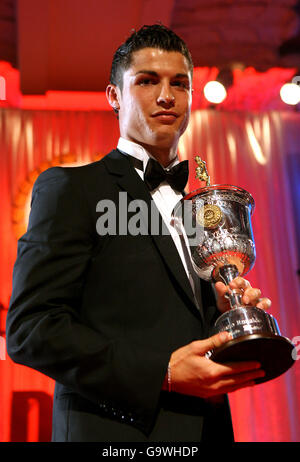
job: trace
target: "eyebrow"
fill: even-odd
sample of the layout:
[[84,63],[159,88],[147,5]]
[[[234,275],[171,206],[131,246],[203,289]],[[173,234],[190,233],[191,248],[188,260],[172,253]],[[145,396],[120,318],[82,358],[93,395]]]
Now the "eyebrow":
[[[137,72],[136,72],[135,76],[141,74],[146,74],[151,75],[157,77],[159,76],[157,72],[150,70],[141,70]],[[188,74],[182,73],[177,73],[175,76],[175,78],[180,78],[189,79],[189,78]]]

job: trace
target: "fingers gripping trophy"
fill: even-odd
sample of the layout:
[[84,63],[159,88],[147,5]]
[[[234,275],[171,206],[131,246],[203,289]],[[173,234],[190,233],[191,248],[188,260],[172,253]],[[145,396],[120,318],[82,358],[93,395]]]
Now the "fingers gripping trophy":
[[215,333],[227,331],[232,335],[232,340],[209,353],[209,357],[214,361],[222,363],[236,361],[259,361],[266,374],[261,378],[257,379],[256,383],[266,382],[280,375],[289,369],[295,363],[292,354],[294,346],[288,338],[281,336],[276,319],[270,314],[259,308],[251,306],[245,306],[242,302],[242,292],[238,289],[229,289],[229,283],[236,277],[246,275],[254,265],[256,255],[251,223],[251,219],[255,206],[253,198],[246,190],[232,185],[211,185],[205,162],[197,156],[195,160],[197,164],[196,173],[196,178],[206,182],[206,186],[185,196],[174,210],[173,215],[182,221],[182,207],[189,200],[188,209],[192,215],[192,221],[201,228],[200,239],[192,240],[188,239],[193,267],[200,278],[213,282],[221,281],[228,286],[228,297],[231,309],[219,316],[215,324]]

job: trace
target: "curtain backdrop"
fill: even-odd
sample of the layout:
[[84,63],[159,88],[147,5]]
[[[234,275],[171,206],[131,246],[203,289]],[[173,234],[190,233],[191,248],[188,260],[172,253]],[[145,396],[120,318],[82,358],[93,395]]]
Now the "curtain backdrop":
[[[199,153],[207,162],[212,184],[229,183],[246,189],[253,195],[256,205],[252,221],[257,253],[255,266],[247,277],[253,286],[261,288],[263,294],[272,300],[271,312],[277,320],[282,334],[291,339],[298,336],[300,341],[300,321],[299,264],[299,253],[296,236],[300,229],[296,229],[295,213],[300,213],[300,203],[296,204],[291,193],[291,181],[297,182],[299,190],[300,176],[292,178],[288,175],[290,162],[289,157],[293,158],[293,168],[299,172],[300,160],[300,114],[288,114],[275,112],[254,114],[236,112],[230,113],[211,111],[197,111],[192,114],[191,123],[180,144],[181,156],[190,160],[190,169],[195,163],[192,158]],[[300,377],[299,360],[292,369],[277,379],[249,389],[241,390],[230,395],[235,434],[237,441],[300,441],[300,391],[298,386]],[[199,187],[196,179],[190,173],[192,190]]]
[[[272,112],[255,114],[243,112],[225,112],[209,110],[201,110],[192,112],[191,123],[180,143],[180,157],[188,159],[191,171],[189,189],[197,189],[200,185],[194,178],[194,157],[197,153],[206,161],[213,183],[230,183],[248,190],[254,197],[256,204],[253,220],[253,229],[256,243],[257,257],[256,263],[248,278],[254,287],[260,287],[264,295],[272,299],[271,313],[277,318],[282,334],[292,339],[300,336],[299,253],[300,115],[296,113]],[[0,183],[1,205],[0,236],[0,407],[1,411],[0,428],[0,441],[49,441],[51,434],[51,414],[53,381],[39,373],[23,366],[13,364],[4,351],[5,319],[11,291],[12,270],[16,256],[17,240],[25,220],[32,183],[40,171],[52,165],[62,164],[87,163],[99,158],[115,146],[118,138],[118,125],[114,114],[106,112],[70,111],[36,111],[12,109],[0,109]],[[296,361],[292,369],[282,376],[268,383],[233,393],[230,397],[236,441],[250,442],[271,441],[300,441],[300,414],[299,367],[300,361]]]

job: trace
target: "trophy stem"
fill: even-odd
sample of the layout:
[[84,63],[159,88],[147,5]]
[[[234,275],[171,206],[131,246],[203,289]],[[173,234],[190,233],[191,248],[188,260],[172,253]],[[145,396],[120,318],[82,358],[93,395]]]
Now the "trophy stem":
[[[228,265],[225,265],[219,269],[219,279],[223,282],[228,286],[231,281],[236,278],[239,274],[238,270],[236,266],[231,264],[226,264]],[[228,299],[230,303],[231,308],[233,309],[237,308],[242,307],[244,306],[242,302],[242,294],[240,290],[238,289],[230,289],[229,287],[228,293],[226,296]]]

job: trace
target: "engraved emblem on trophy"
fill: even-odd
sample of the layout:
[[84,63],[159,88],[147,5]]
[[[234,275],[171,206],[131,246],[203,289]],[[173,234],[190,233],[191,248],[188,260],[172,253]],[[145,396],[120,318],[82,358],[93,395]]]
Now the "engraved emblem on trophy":
[[[221,281],[227,285],[237,276],[245,276],[252,268],[256,259],[255,247],[251,223],[251,219],[255,206],[253,197],[244,189],[230,185],[211,185],[205,162],[200,157],[196,156],[196,178],[206,182],[206,186],[196,190],[185,196],[174,210],[173,215],[182,221],[182,207],[185,201],[189,201],[189,207],[193,222],[202,229],[199,239],[190,241],[188,237],[192,264],[199,277],[205,280],[213,282]],[[281,335],[276,319],[270,314],[259,308],[251,306],[245,306],[242,302],[242,292],[238,289],[228,289],[228,297],[231,309],[220,315],[216,321],[214,328],[215,332],[228,331],[232,336],[232,340],[218,348],[211,351],[208,356],[214,361],[222,363],[236,361],[259,361],[266,374],[263,378],[256,379],[256,383],[266,382],[280,375],[289,369],[294,363],[292,352],[295,346],[289,339]]]

